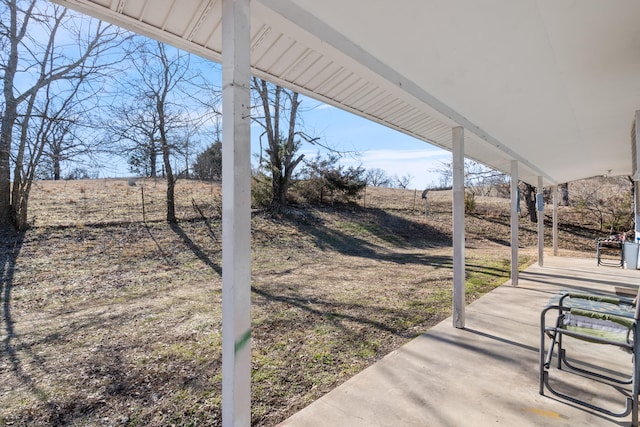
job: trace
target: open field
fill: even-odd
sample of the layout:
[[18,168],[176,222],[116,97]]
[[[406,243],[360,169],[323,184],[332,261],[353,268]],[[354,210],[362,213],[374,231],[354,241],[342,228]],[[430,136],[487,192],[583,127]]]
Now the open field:
[[[181,221],[173,227],[164,223],[163,181],[140,180],[132,187],[124,180],[39,182],[34,189],[29,217],[33,227],[23,235],[3,233],[0,255],[2,266],[2,355],[0,359],[0,425],[72,425],[113,426],[220,425],[221,351],[221,283],[220,188],[214,184],[179,181],[177,189],[177,213]],[[252,425],[264,426],[277,423],[450,314],[452,278],[451,221],[451,198],[448,192],[428,194],[427,216],[419,194],[414,191],[368,188],[365,207],[319,208],[295,208],[290,216],[274,220],[256,212],[252,221],[252,357]],[[479,199],[477,213],[467,217],[467,299],[473,300],[506,280],[510,266],[508,200]],[[571,213],[568,209],[561,214],[560,253],[593,255],[593,229],[571,225]],[[536,226],[522,219],[520,264],[531,263],[535,252]]]

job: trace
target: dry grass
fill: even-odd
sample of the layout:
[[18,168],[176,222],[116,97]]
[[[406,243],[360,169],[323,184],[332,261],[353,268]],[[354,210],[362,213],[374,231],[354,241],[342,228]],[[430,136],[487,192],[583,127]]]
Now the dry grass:
[[[125,179],[106,179],[102,180],[58,181],[44,181],[36,182],[30,200],[28,219],[34,227],[69,226],[78,226],[133,223],[162,221],[166,217],[165,198],[166,186],[162,179],[136,179],[134,187]],[[194,201],[206,216],[219,216],[221,194],[219,185],[197,181],[188,181],[180,180],[176,187],[176,216],[184,220],[201,217],[193,205]]]
[[[120,180],[93,181],[41,182],[34,189],[31,216],[34,227],[22,236],[4,234],[0,250],[3,272],[0,377],[0,425],[152,425],[220,425],[221,267],[219,186],[196,182],[178,182],[179,225],[165,225],[162,181],[138,181],[135,188]],[[368,189],[366,208],[297,209],[289,216],[278,220],[255,214],[252,227],[252,317],[253,321],[252,424],[263,426],[277,423],[450,314],[452,269],[450,193],[430,193],[427,217],[422,204],[414,208],[412,190]],[[472,300],[504,281],[509,269],[509,219],[501,200],[479,200],[478,214],[467,217],[468,238],[467,242],[468,300]],[[563,228],[562,252],[592,250],[590,237],[577,234],[568,226]],[[522,245],[535,245],[535,228],[523,222]],[[142,221],[142,187],[144,191],[146,223]],[[531,262],[525,246],[521,263]],[[193,201],[207,217],[202,221]]]

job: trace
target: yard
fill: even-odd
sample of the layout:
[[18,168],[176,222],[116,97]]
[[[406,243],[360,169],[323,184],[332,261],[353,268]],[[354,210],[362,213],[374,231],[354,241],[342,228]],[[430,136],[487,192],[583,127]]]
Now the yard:
[[[3,270],[0,387],[0,423],[6,425],[221,425],[221,275],[220,194],[216,184],[180,181],[177,190],[179,224],[171,226],[163,222],[163,183],[159,181],[94,180],[85,181],[39,182],[34,190],[31,213],[32,228],[22,235],[5,234],[0,254]],[[252,425],[263,426],[276,424],[401,345],[450,315],[452,282],[451,199],[448,192],[430,194],[426,217],[420,194],[410,190],[368,188],[366,205],[328,208],[295,207],[288,216],[275,220],[256,212],[252,220]],[[507,280],[510,267],[508,200],[480,198],[476,213],[467,216],[467,299],[472,300]],[[593,255],[593,230],[561,221],[561,253]],[[536,224],[521,220],[521,266],[535,261]]]

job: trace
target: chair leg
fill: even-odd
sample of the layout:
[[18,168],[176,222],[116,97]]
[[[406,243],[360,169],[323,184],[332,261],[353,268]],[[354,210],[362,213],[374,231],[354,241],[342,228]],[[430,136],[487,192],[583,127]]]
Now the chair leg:
[[564,355],[564,351],[565,351],[562,346],[562,334],[558,334],[557,338],[556,336],[557,342],[557,350],[558,356],[557,365],[557,369],[561,370],[562,368],[562,363]]
[[[561,320],[556,320],[556,328],[550,331],[546,331],[546,320],[545,316],[546,310],[544,310],[541,316],[540,345],[539,356],[540,360],[539,373],[539,394],[544,395],[545,384],[547,384],[547,377],[548,373],[547,370],[551,365],[554,349],[557,343],[560,345],[558,341],[562,337],[557,331],[560,321]],[[550,339],[549,349],[545,352],[545,343],[546,339]],[[559,359],[558,363],[560,368],[561,361]]]
[[[614,412],[605,408],[595,405],[591,403],[563,393],[554,389],[549,382],[549,374],[546,370],[544,373],[544,384],[547,390],[552,394],[562,399],[604,414],[614,417],[624,417],[632,413],[632,423],[633,427],[637,427],[637,398],[633,399],[629,396],[627,397],[624,411],[620,412]],[[634,406],[636,409],[635,415],[633,415],[633,410]]]
[[634,353],[632,357],[633,368],[632,399],[632,427],[638,427],[638,401],[640,390],[640,364],[638,364],[638,359],[637,357],[640,346],[638,342],[634,342]]
[[[539,394],[544,395],[544,390],[546,382],[547,369],[550,367],[557,335],[555,330],[547,334],[546,327],[546,320],[545,316],[546,310],[544,310],[541,315],[541,319],[540,323],[541,327],[540,332],[539,364]],[[548,351],[545,350],[545,343],[548,338],[550,338],[550,346]]]
[[539,363],[539,394],[544,396],[544,384],[545,380],[544,377],[546,369],[546,360],[545,345],[546,335],[544,331],[544,325],[543,323],[540,336]]
[[[563,335],[559,330],[554,330],[548,335],[551,340],[548,350],[545,347],[545,339],[547,335],[543,328],[541,332],[540,353],[540,385],[539,394],[544,395],[546,391],[560,398],[601,413],[614,417],[624,417],[630,414],[632,415],[631,425],[634,427],[640,427],[638,424],[638,410],[639,408],[638,399],[640,392],[640,366],[637,365],[635,356],[640,348],[640,339],[634,349],[632,381],[625,384],[632,384],[632,389],[631,396],[627,396],[624,410],[621,412],[615,412],[563,393],[554,389],[549,381],[549,371],[553,357],[554,348],[557,344],[558,369],[561,368],[566,351],[562,346],[561,340]],[[565,359],[564,363],[567,364],[566,371],[571,371],[575,370],[593,378],[600,378],[615,382],[615,379],[593,372],[572,368]]]

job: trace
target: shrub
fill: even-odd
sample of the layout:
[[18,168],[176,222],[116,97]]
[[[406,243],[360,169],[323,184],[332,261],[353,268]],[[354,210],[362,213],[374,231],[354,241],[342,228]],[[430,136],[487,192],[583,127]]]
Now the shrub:
[[257,173],[252,176],[251,203],[253,208],[266,208],[270,206],[272,199],[272,186],[271,179],[262,173]]
[[612,177],[606,178],[598,177],[574,182],[571,188],[574,209],[586,217],[590,218],[598,224],[601,231],[618,232],[633,229],[634,216],[633,211],[633,200],[632,183],[625,177]]
[[305,166],[301,175],[303,179],[300,181],[298,187],[300,195],[309,203],[324,203],[327,195],[331,203],[338,202],[347,203],[354,200],[366,186],[365,169],[359,166],[355,167],[352,166],[347,168],[337,165],[338,157],[330,154],[327,158],[323,158],[319,155],[309,161],[305,161]]
[[222,174],[222,145],[220,141],[216,141],[205,150],[198,155],[194,164],[193,165],[193,173],[197,179],[211,181],[220,181]]
[[476,210],[476,206],[475,193],[474,193],[470,191],[466,191],[464,195],[464,201],[465,213],[468,214],[472,213]]

